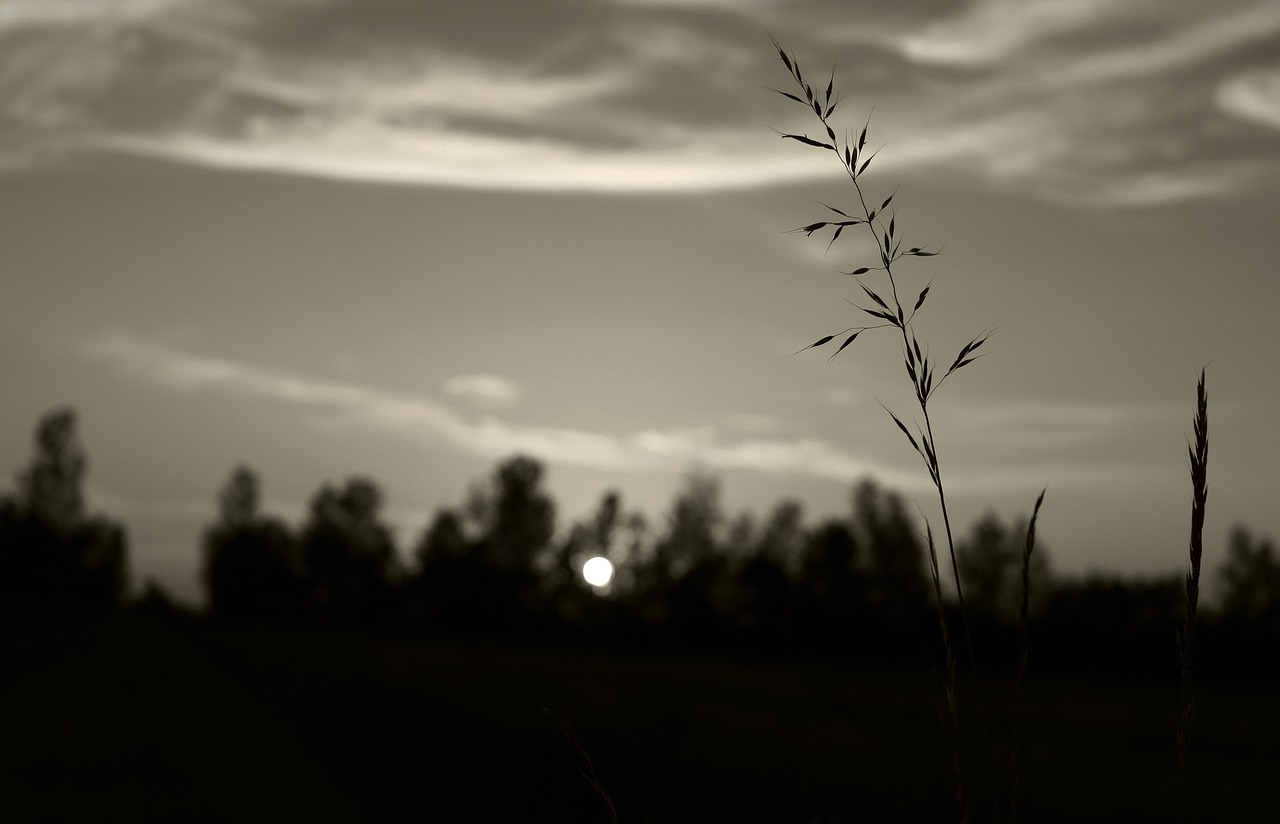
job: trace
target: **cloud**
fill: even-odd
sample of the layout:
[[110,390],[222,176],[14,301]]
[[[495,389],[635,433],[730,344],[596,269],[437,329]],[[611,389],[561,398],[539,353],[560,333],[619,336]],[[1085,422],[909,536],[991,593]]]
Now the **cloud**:
[[482,374],[452,376],[444,382],[443,387],[446,394],[467,400],[479,408],[509,407],[518,401],[522,393],[520,388],[514,381],[498,376]]
[[1157,486],[1169,478],[1168,467],[1129,462],[1115,461],[1103,464],[1066,461],[1045,461],[1031,465],[1018,467],[964,466],[948,471],[946,480],[948,489],[961,489],[966,494],[987,495],[997,493],[1020,492],[1027,495],[1028,502],[1038,489],[1046,487],[1052,492],[1068,490],[1095,494],[1104,489],[1110,495],[1139,491]]
[[0,8],[0,30],[30,27],[61,26],[145,18],[176,4],[183,0],[7,0]]
[[607,1],[622,7],[629,7],[687,11],[692,10],[720,10],[741,14],[744,10],[778,8],[792,0],[609,0]]
[[[1269,147],[1241,157],[1242,131],[1221,128],[1217,111],[1272,126],[1277,121],[1273,73],[1249,67],[1248,52],[1280,41],[1280,6],[1273,4],[1059,0],[978,0],[960,7],[890,4],[787,3],[782,0],[615,0],[575,11],[533,0],[446,15],[383,0],[352,4],[323,0],[262,5],[232,0],[11,1],[0,8],[0,170],[111,152],[205,166],[385,183],[500,190],[631,193],[747,189],[833,178],[832,159],[768,137],[766,124],[801,133],[819,128],[807,114],[761,89],[787,79],[759,29],[775,30],[812,67],[838,55],[844,114],[859,120],[874,105],[889,148],[877,161],[879,169],[934,179],[949,176],[1059,202],[1137,207],[1231,195],[1272,183],[1280,153]],[[496,30],[483,14],[515,21]]]
[[1010,449],[1042,452],[1075,449],[1088,444],[1102,444],[1125,433],[1142,429],[1159,422],[1177,418],[1182,412],[1178,404],[1121,402],[1095,403],[1029,401],[1013,401],[979,406],[959,406],[949,410],[948,418],[957,429],[956,437],[970,443],[999,444]]
[[1101,17],[1118,4],[1113,0],[981,0],[967,5],[964,10],[941,21],[925,25],[922,30],[904,35],[899,42],[904,55],[914,60],[929,63],[984,64],[1007,58],[1050,36],[1056,36],[1096,25]]
[[[908,59],[920,62],[974,66],[1021,66],[1032,70],[1053,68],[1044,78],[1059,86],[1171,72],[1273,38],[1280,32],[1280,6],[1268,3],[1212,9],[1177,3],[1158,4],[1125,2],[1118,0],[982,0],[968,5],[963,12],[891,39]],[[1114,31],[1128,27],[1136,34],[1116,37]]]
[[97,485],[89,484],[86,488],[86,500],[91,511],[105,514],[113,518],[124,518],[128,519],[143,518],[158,521],[181,522],[195,522],[209,519],[212,507],[210,500],[142,500],[127,496]]
[[820,397],[824,403],[840,407],[854,407],[862,404],[866,399],[864,395],[848,387],[841,386],[839,387],[831,387],[822,391]]
[[[1263,161],[1240,161],[1218,164],[1191,164],[1177,171],[1167,170],[1145,172],[1124,180],[1102,183],[1094,192],[1104,200],[1115,205],[1143,207],[1164,205],[1195,200],[1227,198],[1238,193],[1254,189],[1264,182],[1280,178],[1276,165]],[[1080,192],[1076,197],[1082,200],[1086,193]]]
[[778,430],[780,423],[774,416],[755,413],[738,413],[727,417],[725,422],[730,429],[740,432],[752,434],[762,434]]
[[645,150],[611,154],[591,153],[553,141],[497,137],[461,132],[440,132],[426,136],[398,138],[352,124],[329,130],[321,141],[292,137],[268,138],[249,144],[191,135],[159,137],[107,136],[62,142],[63,148],[90,153],[102,151],[237,170],[251,170],[398,185],[427,185],[489,190],[612,193],[651,193],[749,189],[829,177],[830,167],[811,156],[763,155],[739,136],[706,139],[701,147],[679,151]]
[[[375,430],[436,448],[441,444],[472,456],[498,460],[521,452],[551,462],[612,472],[679,471],[694,464],[716,470],[812,477],[844,484],[867,475],[901,490],[921,492],[929,490],[926,472],[912,464],[901,469],[861,457],[820,438],[770,438],[766,435],[774,421],[766,416],[736,416],[728,432],[711,425],[644,430],[621,434],[553,426],[518,425],[491,415],[467,416],[433,399],[371,388],[363,385],[185,352],[120,331],[90,340],[82,348],[83,355],[107,364],[132,379],[180,393],[215,393],[282,404],[324,423],[323,431]],[[1053,454],[1087,443],[1097,443],[1127,426],[1140,426],[1166,413],[1164,407],[1023,403],[951,413],[959,440],[972,440],[997,430],[1003,445],[1038,445],[1051,454],[1046,459],[1016,455],[1008,465],[962,468],[949,476],[959,486],[982,491],[1017,489],[1049,479],[1058,487],[1090,487],[1100,475],[1126,482],[1156,479],[1162,470],[1144,466],[1054,459]],[[511,387],[492,376],[464,376],[453,388],[502,395]]]
[[1280,67],[1239,74],[1223,82],[1216,90],[1215,101],[1222,110],[1236,117],[1280,130]]
[[[157,344],[123,331],[89,340],[81,349],[85,357],[105,363],[131,379],[181,393],[216,393],[289,406],[325,423],[327,431],[346,433],[354,428],[384,432],[432,447],[446,446],[465,454],[496,461],[520,452],[554,463],[615,472],[678,471],[697,464],[708,468],[816,478],[844,484],[866,475],[906,492],[928,492],[925,470],[911,463],[902,469],[851,453],[823,439],[767,437],[764,416],[740,416],[732,434],[711,425],[610,433],[564,427],[519,425],[486,413],[472,418],[432,399],[236,361],[194,354]],[[963,467],[949,475],[973,491],[1022,489],[1051,479],[1056,488],[1092,488],[1099,478],[1132,485],[1156,480],[1167,470],[1138,464],[1057,458],[1053,456],[1086,443],[1098,444],[1132,426],[1140,426],[1165,414],[1164,407],[1141,405],[1073,405],[1028,403],[953,412],[957,442],[979,443],[986,433],[998,432],[1001,444],[1016,447],[1010,464]],[[1026,457],[1024,445],[1044,447],[1041,457]]]
[[[696,462],[715,468],[809,475],[843,482],[868,473],[883,478],[897,477],[894,472],[856,458],[819,440],[726,439],[713,427],[640,431],[626,436],[561,427],[518,426],[487,414],[473,420],[432,399],[378,390],[353,383],[314,377],[284,370],[188,353],[151,342],[126,332],[115,332],[87,341],[82,350],[87,357],[107,363],[129,377],[180,393],[213,392],[285,404],[324,416],[329,427],[366,427],[433,444],[444,443],[464,453],[495,460],[523,452],[554,462],[612,471],[675,470]],[[473,393],[478,385],[489,393],[503,382],[490,376],[466,376],[454,385]]]

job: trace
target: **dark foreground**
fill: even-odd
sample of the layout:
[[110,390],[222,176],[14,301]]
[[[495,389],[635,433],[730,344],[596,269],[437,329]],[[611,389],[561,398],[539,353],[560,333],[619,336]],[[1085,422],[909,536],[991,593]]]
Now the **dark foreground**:
[[[96,618],[6,613],[0,629],[0,820],[19,821],[269,821],[608,822],[610,811],[585,776],[588,757],[621,822],[956,821],[950,753],[940,725],[934,677],[928,667],[743,661],[703,655],[607,654],[270,629],[238,629],[120,614]],[[1178,792],[1173,767],[1177,696],[1172,684],[1034,677],[1028,685],[1019,821],[1176,821]],[[1188,821],[1274,822],[1280,807],[1280,690],[1209,682],[1200,689]],[[1000,798],[1007,798],[1012,696],[1007,678],[984,685]],[[996,817],[976,717],[963,717],[975,821],[1008,820],[1007,811]]]

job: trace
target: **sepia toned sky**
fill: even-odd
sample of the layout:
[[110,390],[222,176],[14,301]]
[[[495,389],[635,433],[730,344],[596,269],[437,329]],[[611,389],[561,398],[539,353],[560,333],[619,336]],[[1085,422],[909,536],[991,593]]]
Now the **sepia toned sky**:
[[155,575],[185,598],[197,597],[198,533],[214,517],[216,492],[238,462],[262,474],[268,509],[296,521],[319,484],[362,473],[380,482],[402,542],[412,542],[437,507],[454,504],[503,457],[522,452],[546,461],[563,529],[611,487],[659,521],[682,476],[695,467],[720,474],[730,512],[798,497],[812,520],[845,511],[853,480],[870,474],[936,513],[926,472],[880,405],[910,419],[913,397],[892,335],[868,333],[834,360],[797,348],[860,322],[858,284],[837,272],[878,262],[867,239],[787,233],[857,201],[835,158],[773,132],[819,133],[811,113],[768,89],[793,90],[768,36],[792,50],[817,86],[835,70],[836,120],[856,131],[870,118],[868,145],[880,151],[863,181],[873,200],[896,191],[898,233],[941,254],[897,267],[911,294],[933,279],[915,329],[946,362],[974,335],[993,328],[988,355],[949,379],[930,404],[943,469],[961,531],[985,511],[1024,514],[1047,483],[1040,535],[1059,571],[1167,572],[1185,563],[1190,494],[1186,455],[1198,370],[1208,365],[1211,446],[1207,565],[1216,565],[1232,523],[1280,536],[1276,305],[1280,305],[1275,230],[1280,213],[1280,4],[1229,0],[983,0],[917,3],[784,0],[510,0],[464,3],[411,0],[0,0],[0,472],[8,485],[29,457],[35,420],[53,405],[74,405],[89,454],[91,505],[129,524],[135,582]]

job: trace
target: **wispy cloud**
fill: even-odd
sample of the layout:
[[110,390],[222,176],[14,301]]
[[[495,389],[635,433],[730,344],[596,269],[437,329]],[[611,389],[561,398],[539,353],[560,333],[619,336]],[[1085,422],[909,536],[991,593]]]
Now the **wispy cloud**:
[[[330,428],[366,427],[437,445],[443,443],[465,454],[497,459],[524,452],[552,462],[614,471],[677,470],[694,463],[722,469],[741,469],[767,473],[807,475],[843,482],[867,474],[909,485],[913,479],[849,454],[818,439],[731,438],[714,427],[650,430],[621,435],[568,428],[515,425],[491,415],[467,417],[435,399],[383,391],[354,383],[314,377],[278,369],[180,351],[121,331],[92,339],[83,346],[84,355],[106,363],[131,378],[178,392],[212,392],[291,405],[308,414],[322,415]],[[468,379],[459,384],[473,389],[487,382]]]
[[755,413],[738,413],[727,417],[726,424],[730,429],[745,433],[761,434],[776,431],[780,426],[780,422],[774,416]]
[[899,42],[904,54],[914,60],[931,63],[973,65],[988,64],[1010,57],[1048,37],[1060,36],[1096,26],[1119,4],[1113,0],[981,0],[968,4],[959,12],[938,21],[926,24],[920,30],[904,35]]
[[[212,393],[287,405],[319,424],[320,431],[345,434],[360,429],[387,432],[434,448],[443,445],[461,453],[494,460],[523,452],[554,463],[619,472],[678,471],[694,464],[716,469],[818,478],[842,484],[869,475],[893,487],[913,491],[927,490],[927,476],[914,465],[885,465],[816,437],[768,437],[777,421],[757,414],[731,417],[728,427],[704,425],[619,433],[517,424],[487,413],[468,416],[433,398],[378,390],[368,386],[179,350],[120,331],[89,340],[81,349],[87,357],[105,363],[131,379],[181,393]],[[1007,490],[1050,479],[1060,488],[1088,487],[1100,477],[1124,484],[1158,478],[1163,469],[1135,464],[1087,461],[1074,457],[1079,446],[1104,444],[1166,413],[1167,409],[1149,405],[1080,405],[1018,403],[952,413],[955,443],[986,446],[992,432],[1019,457],[1008,464],[970,467],[954,477],[973,490]],[[501,396],[508,388],[500,378],[490,385],[490,376],[468,376],[454,385]]]
[[683,10],[723,10],[740,14],[745,10],[757,10],[780,7],[789,0],[606,0],[620,7],[632,7]]
[[1223,82],[1216,91],[1215,99],[1222,110],[1234,116],[1280,130],[1280,68],[1242,73]]
[[30,27],[76,25],[95,22],[119,21],[149,17],[169,7],[180,4],[184,0],[7,0],[0,8],[0,30]]
[[840,386],[838,387],[831,387],[822,391],[820,396],[823,402],[837,407],[852,407],[860,405],[867,400],[866,396],[848,387]]
[[1106,444],[1162,421],[1179,420],[1183,408],[1178,404],[1149,402],[1144,403],[1124,402],[1093,403],[1026,401],[987,403],[980,406],[958,406],[950,411],[948,417],[956,428],[955,436],[970,444],[990,445],[998,442],[1010,450],[1039,453],[1069,453],[1082,446]]
[[874,104],[895,173],[976,178],[992,186],[1062,201],[1140,206],[1227,195],[1276,182],[1280,151],[1249,142],[1248,124],[1223,127],[1220,111],[1255,125],[1277,126],[1274,68],[1251,57],[1280,44],[1280,7],[1273,3],[1122,2],[1118,0],[978,0],[944,14],[918,7],[767,0],[615,0],[572,13],[537,0],[490,4],[440,17],[429,9],[379,0],[356,4],[317,0],[263,6],[235,0],[13,0],[0,6],[0,169],[97,152],[123,152],[210,166],[406,184],[496,189],[627,192],[752,188],[829,177],[830,163],[770,139],[763,126],[807,130],[813,125],[760,88],[786,80],[762,33],[770,28],[814,66],[838,56],[847,113],[860,117]]
[[1168,468],[1135,462],[1114,461],[1101,465],[1095,463],[1064,460],[1052,460],[1025,466],[992,467],[988,466],[960,467],[948,474],[947,484],[969,495],[983,496],[1000,493],[1017,492],[1030,496],[1036,490],[1046,486],[1052,491],[1078,491],[1095,492],[1104,488],[1112,495],[1126,494],[1152,488],[1167,480],[1169,475]]
[[1086,60],[1077,60],[1073,71],[1064,78],[1067,82],[1089,81],[1124,77],[1143,77],[1184,70],[1206,61],[1276,39],[1280,32],[1280,5],[1264,2],[1235,11],[1207,15],[1152,41],[1116,47]]
[[471,374],[449,377],[442,386],[446,394],[464,399],[481,408],[491,408],[508,407],[518,401],[522,393],[519,385],[509,379],[498,376],[485,374]]
[[106,513],[112,517],[129,519],[144,518],[156,521],[179,522],[208,521],[214,508],[212,500],[143,500],[121,494],[113,490],[90,483],[86,489],[86,499],[91,511]]

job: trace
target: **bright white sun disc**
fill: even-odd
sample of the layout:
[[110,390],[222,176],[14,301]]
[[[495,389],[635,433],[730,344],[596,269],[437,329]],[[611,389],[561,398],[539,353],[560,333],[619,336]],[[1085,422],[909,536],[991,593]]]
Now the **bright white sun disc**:
[[582,570],[583,579],[592,586],[601,587],[608,585],[614,573],[612,562],[601,556],[595,556],[586,561]]

